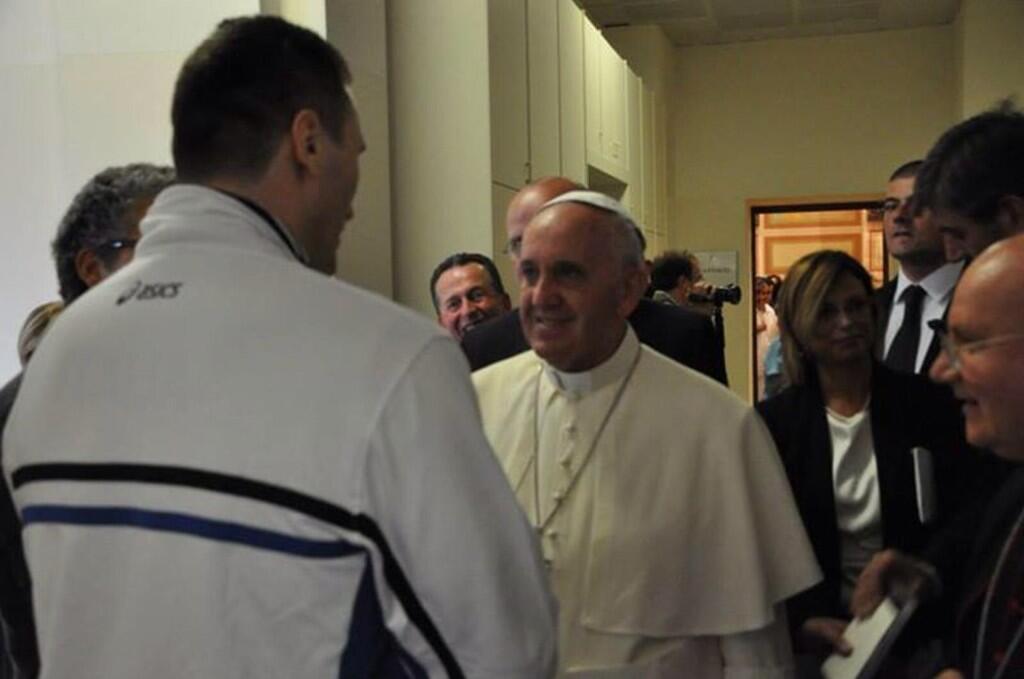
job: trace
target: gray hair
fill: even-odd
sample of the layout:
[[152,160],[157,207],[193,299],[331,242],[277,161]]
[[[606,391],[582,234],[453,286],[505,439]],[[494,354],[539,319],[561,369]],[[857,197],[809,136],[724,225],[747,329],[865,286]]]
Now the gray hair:
[[93,250],[102,260],[104,253],[100,251],[104,245],[124,235],[134,225],[126,223],[126,216],[140,199],[150,199],[174,181],[175,175],[173,168],[142,163],[108,168],[96,175],[78,192],[61,221],[52,246],[61,296],[67,304],[80,296],[88,287],[78,274],[74,259],[83,250]]

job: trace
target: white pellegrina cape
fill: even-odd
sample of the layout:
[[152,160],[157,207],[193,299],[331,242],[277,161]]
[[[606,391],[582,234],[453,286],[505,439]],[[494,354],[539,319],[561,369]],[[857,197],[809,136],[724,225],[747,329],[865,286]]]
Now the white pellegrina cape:
[[554,612],[534,537],[485,440],[464,360],[455,344],[432,324],[370,293],[305,268],[285,228],[233,197],[203,187],[183,185],[163,191],[149,211],[134,262],[72,304],[45,339],[26,373],[4,437],[4,475],[23,518],[44,679],[75,676],[126,679],[154,676],[237,678],[436,677],[547,677],[554,664]]
[[555,596],[559,602],[559,677],[653,679],[688,677],[703,679],[779,679],[793,672],[782,601],[820,580],[820,573],[771,438],[757,414],[721,385],[641,345],[629,327],[618,350],[604,363],[585,373],[561,373],[531,351],[473,373],[487,434],[526,513],[543,528],[542,544]]

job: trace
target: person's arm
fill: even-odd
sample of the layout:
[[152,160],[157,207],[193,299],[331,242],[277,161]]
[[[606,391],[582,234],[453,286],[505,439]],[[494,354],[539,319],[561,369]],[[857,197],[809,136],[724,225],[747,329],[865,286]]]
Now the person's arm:
[[[375,517],[412,589],[465,676],[500,679],[548,677],[553,673],[555,657],[555,613],[536,539],[482,431],[475,393],[456,345],[447,339],[431,340],[390,393],[374,427],[365,472],[367,513]],[[423,647],[417,657],[426,667],[435,669],[429,676],[444,676],[431,649]],[[401,629],[410,625],[400,616],[391,616],[398,639],[421,636],[422,630]]]

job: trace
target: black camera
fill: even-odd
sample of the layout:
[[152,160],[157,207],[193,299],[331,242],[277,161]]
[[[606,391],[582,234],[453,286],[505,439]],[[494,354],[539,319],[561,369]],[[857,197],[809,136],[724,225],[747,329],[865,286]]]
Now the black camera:
[[698,303],[710,303],[716,306],[720,306],[726,303],[735,305],[741,301],[741,289],[738,285],[730,284],[719,287],[711,287],[706,294],[690,293],[688,298],[691,302]]

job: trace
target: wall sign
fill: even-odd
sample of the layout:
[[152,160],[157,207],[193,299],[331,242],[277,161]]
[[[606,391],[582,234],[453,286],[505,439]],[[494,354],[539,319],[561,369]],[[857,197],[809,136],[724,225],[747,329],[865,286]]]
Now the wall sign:
[[700,262],[704,278],[708,282],[717,287],[728,285],[735,285],[739,284],[738,273],[738,251],[695,251],[694,254]]

